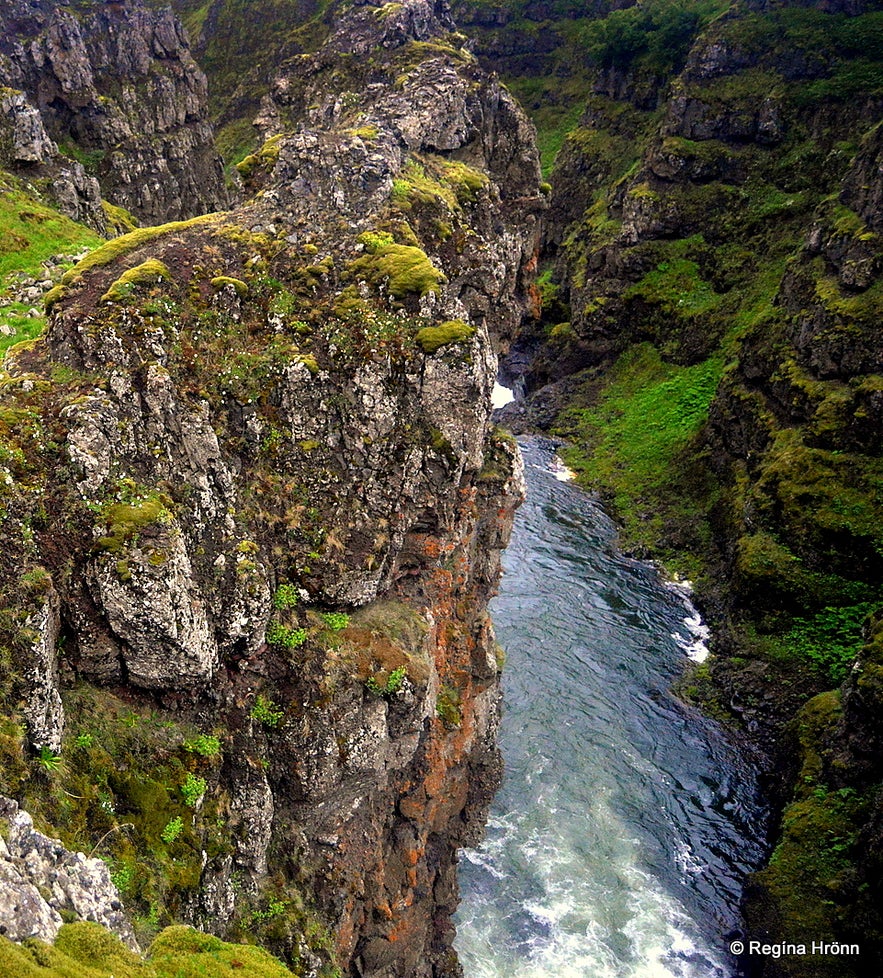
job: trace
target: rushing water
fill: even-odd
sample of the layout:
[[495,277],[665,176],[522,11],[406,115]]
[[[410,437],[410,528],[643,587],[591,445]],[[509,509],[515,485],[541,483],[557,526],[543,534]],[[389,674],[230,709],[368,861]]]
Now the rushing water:
[[582,492],[556,479],[550,447],[532,440],[523,444],[529,490],[504,561],[505,575],[493,612],[499,639],[508,652],[501,743],[507,774],[491,814],[486,842],[462,857],[457,947],[468,978],[728,978],[738,972],[727,950],[731,932],[739,928],[738,903],[742,879],[760,858],[762,812],[756,807],[754,774],[713,723],[682,706],[667,690],[690,652],[702,651],[697,617],[680,591],[665,584],[652,567],[616,552],[613,526],[598,505]]

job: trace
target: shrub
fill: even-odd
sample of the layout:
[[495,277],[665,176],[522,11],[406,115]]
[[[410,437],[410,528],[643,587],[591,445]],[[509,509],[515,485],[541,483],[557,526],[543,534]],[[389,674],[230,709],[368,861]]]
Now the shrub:
[[278,708],[276,704],[270,699],[259,694],[250,712],[250,716],[266,727],[271,728],[277,727],[284,715],[284,711]]
[[400,691],[407,676],[407,670],[405,666],[400,666],[390,672],[385,682],[380,682],[376,676],[370,676],[366,679],[365,684],[369,691],[377,696],[386,696],[393,695]]
[[219,738],[212,735],[201,734],[183,743],[184,749],[191,752],[207,758],[213,758],[219,756],[221,749],[221,744]]
[[307,633],[304,628],[293,628],[278,622],[273,622],[267,627],[266,638],[267,643],[278,650],[289,650],[299,647],[306,641]]
[[867,616],[875,610],[876,603],[866,602],[848,607],[826,607],[811,618],[796,618],[790,630],[782,636],[782,643],[787,651],[806,660],[833,684],[840,684],[846,677],[852,664],[862,645],[862,628]]
[[350,624],[350,617],[347,613],[341,612],[327,612],[320,615],[322,620],[329,629],[336,632],[345,629]]
[[189,807],[193,808],[204,794],[207,788],[207,783],[205,779],[190,772],[180,788],[185,804]]
[[170,844],[177,840],[184,828],[182,816],[176,816],[168,822],[162,831],[161,838],[166,844]]
[[289,583],[283,583],[276,589],[273,600],[274,607],[278,610],[286,610],[296,605],[298,600],[298,595],[296,587]]

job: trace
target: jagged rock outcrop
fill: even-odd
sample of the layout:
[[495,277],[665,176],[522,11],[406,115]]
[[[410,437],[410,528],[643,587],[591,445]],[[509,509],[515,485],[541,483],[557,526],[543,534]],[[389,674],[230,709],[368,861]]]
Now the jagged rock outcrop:
[[[66,168],[69,180],[60,172],[55,178],[55,194],[71,217],[93,217],[94,188],[78,165],[84,163],[100,183],[104,197],[150,224],[212,211],[226,204],[220,161],[214,149],[212,129],[208,121],[206,79],[190,55],[186,34],[170,10],[154,12],[135,0],[118,3],[81,2],[62,4],[4,0],[0,7],[0,77],[4,85],[23,93],[28,102],[6,112],[12,117],[20,149],[13,153],[19,163],[36,167],[52,156],[45,138],[39,136],[39,124],[73,161]],[[25,125],[33,132],[26,139]],[[100,229],[100,221],[88,220]]]
[[5,88],[0,91],[0,167],[29,181],[36,181],[46,187],[45,194],[62,213],[103,233],[107,230],[107,220],[102,204],[100,187],[97,180],[87,174],[82,164],[59,153],[58,148],[46,131],[41,115],[23,92]]
[[[38,705],[47,699],[23,678],[53,652],[66,720],[60,748],[82,801],[48,816],[98,835],[124,818],[134,829],[111,835],[104,846],[119,867],[139,860],[128,898],[229,936],[251,934],[305,973],[318,974],[335,958],[347,974],[416,978],[457,974],[450,919],[457,902],[455,850],[477,838],[501,772],[495,739],[499,700],[497,654],[487,610],[522,483],[517,447],[489,424],[497,355],[533,304],[528,290],[544,204],[532,129],[508,94],[459,47],[442,4],[343,9],[325,48],[284,66],[263,111],[266,143],[239,167],[251,201],[233,212],[136,231],[84,258],[47,297],[51,320],[46,340],[10,358],[9,407],[27,422],[9,433],[3,533],[27,541],[4,577],[5,599],[14,601],[16,692]],[[59,620],[55,642],[39,614],[54,594]],[[39,725],[24,714],[33,747]],[[26,783],[19,755],[9,770]]]
[[133,950],[139,949],[107,866],[102,860],[69,851],[56,839],[51,839],[34,829],[32,817],[11,799],[0,796],[0,920],[0,934],[17,942],[33,937],[51,944],[63,924],[62,911],[103,925],[115,933]]

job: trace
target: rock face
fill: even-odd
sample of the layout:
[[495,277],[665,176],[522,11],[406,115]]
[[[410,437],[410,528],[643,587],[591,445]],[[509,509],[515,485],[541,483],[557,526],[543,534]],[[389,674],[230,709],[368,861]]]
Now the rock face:
[[34,938],[51,943],[62,925],[61,911],[75,914],[78,918],[99,923],[116,933],[129,947],[138,951],[138,946],[106,864],[100,860],[66,850],[58,839],[51,839],[34,829],[32,818],[11,799],[0,796],[0,825],[4,829],[0,843],[0,912],[4,937],[16,941]]
[[0,91],[0,164],[5,170],[29,180],[39,180],[46,188],[46,194],[62,213],[103,233],[108,229],[98,181],[87,174],[82,164],[59,153],[58,147],[48,135],[40,113],[23,92],[6,88]]
[[[499,701],[497,652],[486,607],[522,488],[518,448],[489,424],[497,355],[531,308],[530,281],[543,205],[532,129],[509,95],[459,47],[443,4],[407,3],[342,10],[323,49],[283,66],[261,113],[267,142],[239,167],[251,200],[237,211],[136,231],[86,256],[47,297],[51,322],[46,340],[12,359],[8,409],[32,420],[10,432],[3,532],[24,540],[3,592],[17,596],[15,657],[31,747],[60,744],[74,807],[45,816],[98,835],[123,819],[134,827],[104,843],[115,865],[139,866],[127,897],[146,912],[175,915],[222,934],[258,937],[304,973],[319,974],[335,959],[347,974],[414,978],[457,974],[450,917],[457,903],[456,849],[477,839],[501,770],[495,740]],[[20,757],[8,775],[28,782]],[[35,433],[45,424],[52,428],[51,448]],[[58,628],[49,628],[45,607],[57,610]],[[39,670],[48,689],[27,679]]]
[[[90,177],[97,177],[105,197],[138,217],[143,223],[156,223],[218,209],[226,203],[220,162],[213,146],[212,126],[208,123],[206,81],[190,55],[185,32],[170,10],[153,12],[138,2],[53,4],[5,0],[0,6],[0,75],[4,84],[21,93],[21,105],[5,107],[14,94],[4,96],[3,108],[13,128],[13,162],[36,169],[54,155],[50,139],[61,145],[68,158],[68,191],[56,188],[55,194],[65,213],[101,228],[94,215],[95,186],[77,166],[84,163]],[[60,173],[53,182],[66,183]]]

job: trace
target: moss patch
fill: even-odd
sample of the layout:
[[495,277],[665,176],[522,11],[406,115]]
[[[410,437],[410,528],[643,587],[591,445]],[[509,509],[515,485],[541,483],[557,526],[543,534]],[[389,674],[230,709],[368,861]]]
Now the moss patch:
[[184,926],[168,927],[153,941],[144,960],[131,952],[113,935],[100,925],[88,921],[63,925],[53,946],[33,939],[20,946],[0,936],[0,972],[16,978],[291,978],[295,974],[261,947],[232,944]]
[[169,268],[162,262],[156,259],[149,259],[144,262],[124,272],[108,289],[101,297],[100,301],[105,302],[121,303],[130,299],[136,287],[144,285],[155,285],[170,278]]
[[430,292],[437,292],[448,279],[433,265],[424,251],[418,247],[387,242],[372,234],[364,234],[359,238],[368,253],[352,262],[349,267],[351,273],[378,287],[385,283],[391,294],[399,299],[409,295],[423,296]]
[[466,343],[473,337],[476,331],[475,327],[461,320],[452,320],[433,326],[424,327],[417,332],[415,339],[418,344],[426,354],[433,354],[442,348],[449,345]]
[[217,220],[217,215],[209,214],[186,220],[151,227],[139,228],[134,231],[105,243],[78,262],[62,279],[62,285],[69,285],[78,277],[93,269],[103,267],[144,245],[165,235],[172,234],[197,226],[213,223]]

